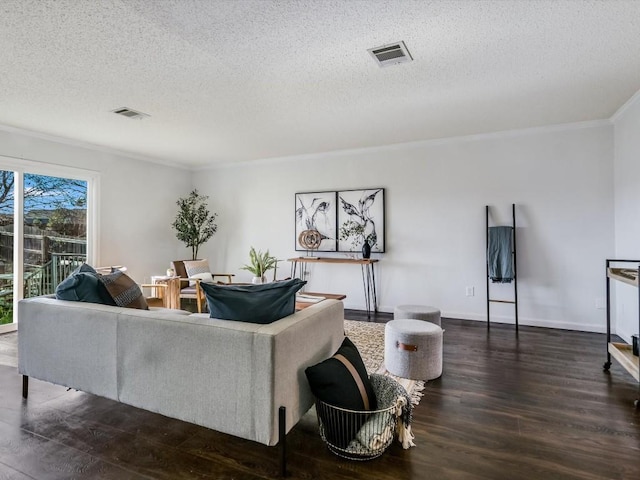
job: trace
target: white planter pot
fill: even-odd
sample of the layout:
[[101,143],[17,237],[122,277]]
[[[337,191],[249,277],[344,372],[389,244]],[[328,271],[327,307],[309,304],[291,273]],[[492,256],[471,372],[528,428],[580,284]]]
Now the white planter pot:
[[252,282],[252,284],[260,284],[267,283],[266,275],[265,277],[264,275],[261,277],[253,277]]

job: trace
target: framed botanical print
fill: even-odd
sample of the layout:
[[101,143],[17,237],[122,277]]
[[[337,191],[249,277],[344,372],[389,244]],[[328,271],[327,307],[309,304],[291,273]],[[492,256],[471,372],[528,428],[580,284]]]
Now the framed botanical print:
[[343,252],[361,251],[365,240],[369,245],[372,252],[381,253],[385,251],[385,188],[374,188],[372,189],[346,190],[337,192],[337,215],[338,251]]
[[335,252],[337,243],[336,230],[337,221],[336,216],[336,191],[326,191],[324,192],[307,192],[295,194],[295,251],[312,251]]

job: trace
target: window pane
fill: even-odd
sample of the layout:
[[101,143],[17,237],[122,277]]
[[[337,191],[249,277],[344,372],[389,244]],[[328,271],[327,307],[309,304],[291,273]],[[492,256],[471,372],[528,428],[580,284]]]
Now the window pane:
[[0,170],[0,324],[6,324],[13,323],[13,246],[14,216],[14,175],[12,171],[6,171]]
[[87,182],[74,179],[31,174],[25,174],[24,179],[24,298],[53,293],[57,285],[75,268],[86,261],[87,191]]

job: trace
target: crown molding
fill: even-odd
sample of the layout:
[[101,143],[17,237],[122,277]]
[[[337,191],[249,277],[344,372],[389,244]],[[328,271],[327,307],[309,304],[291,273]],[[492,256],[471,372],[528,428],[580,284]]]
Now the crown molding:
[[277,157],[270,157],[252,160],[222,162],[200,167],[186,165],[128,152],[92,143],[1,124],[0,131],[23,135],[38,139],[109,154],[193,172],[199,172],[229,168],[241,168],[249,166],[278,164],[293,162],[316,161],[322,159],[347,155],[359,155],[383,152],[403,150],[409,148],[417,148],[487,140],[503,138],[509,138],[564,131],[611,126],[619,114],[638,99],[640,95],[640,90],[609,119],[558,124],[468,135],[416,141],[369,147],[355,148]]
[[88,178],[96,178],[102,173],[97,170],[89,169],[78,167],[52,163],[20,157],[5,155],[0,155],[0,162],[4,168],[8,168],[24,172],[30,170],[36,171],[40,174],[54,176],[64,175],[70,178],[85,180]]
[[194,170],[190,167],[176,162],[167,161],[143,155],[128,152],[109,147],[88,142],[55,135],[2,124],[0,124],[0,130],[12,134],[17,134],[30,137],[36,139],[89,150],[128,158],[140,161],[176,168],[183,170]]
[[635,94],[620,107],[609,119],[614,123],[632,106],[639,101],[640,97],[640,89]]
[[193,168],[193,172],[232,168],[240,168],[248,166],[265,165],[293,162],[314,161],[347,155],[364,155],[376,152],[384,152],[426,147],[504,138],[511,138],[566,131],[579,130],[612,126],[613,122],[609,119],[596,120],[551,125],[468,135],[416,141],[369,147],[328,151],[306,154],[248,160],[233,162],[226,162],[200,167]]

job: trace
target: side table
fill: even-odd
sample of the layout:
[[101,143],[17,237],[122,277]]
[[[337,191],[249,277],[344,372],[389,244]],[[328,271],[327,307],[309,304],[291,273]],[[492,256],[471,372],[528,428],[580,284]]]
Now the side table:
[[164,275],[160,276],[151,276],[151,285],[162,284],[167,286],[164,288],[159,288],[155,289],[154,295],[159,298],[163,298],[163,303],[165,308],[180,309],[180,277],[176,276],[169,276]]

